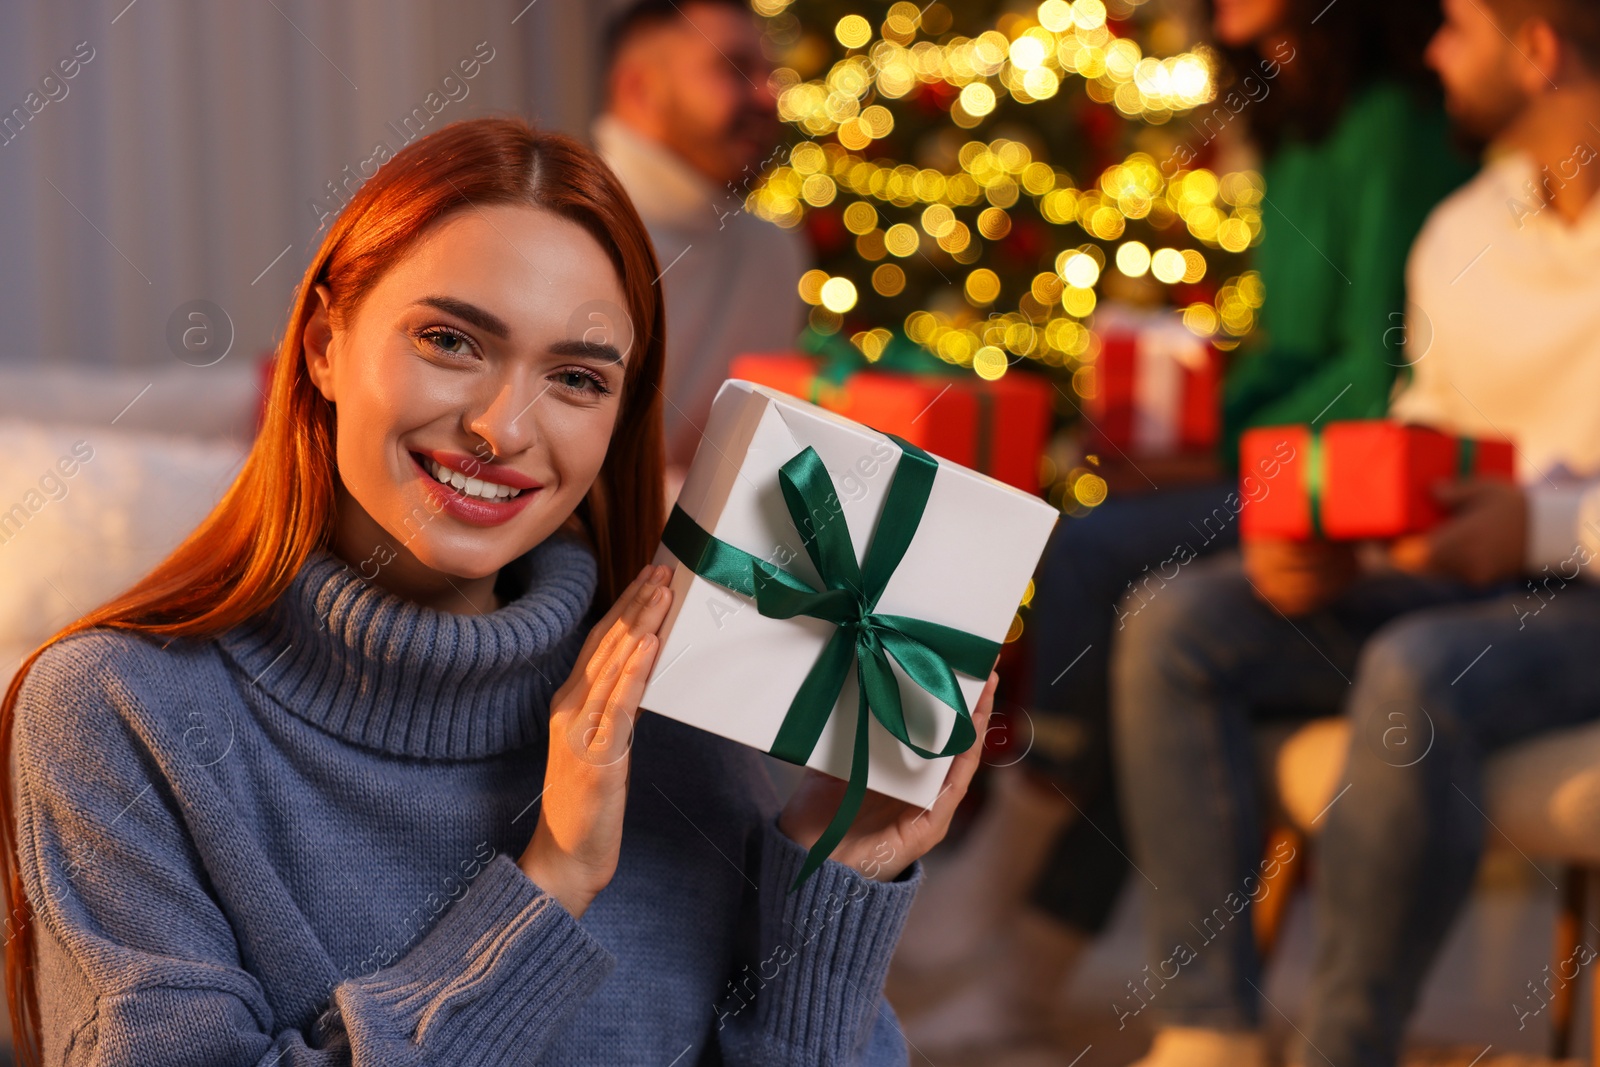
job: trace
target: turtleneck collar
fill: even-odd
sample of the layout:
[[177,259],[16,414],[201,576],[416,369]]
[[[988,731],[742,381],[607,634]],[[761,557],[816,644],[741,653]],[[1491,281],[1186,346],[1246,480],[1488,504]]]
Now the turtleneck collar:
[[325,547],[314,549],[284,594],[265,612],[218,637],[219,643],[251,680],[291,713],[353,744],[397,755],[438,759],[483,758],[531,744],[543,736],[552,694],[563,683],[584,636],[582,622],[596,588],[597,568],[591,550],[571,538],[557,534],[509,565],[527,581],[508,603],[490,613],[457,614],[422,606],[372,584]]

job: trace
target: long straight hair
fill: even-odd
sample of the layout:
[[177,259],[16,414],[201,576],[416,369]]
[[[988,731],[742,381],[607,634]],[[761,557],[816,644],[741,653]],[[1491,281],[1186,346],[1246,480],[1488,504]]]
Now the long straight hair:
[[575,513],[596,551],[599,576],[596,603],[611,604],[628,580],[649,561],[663,523],[663,457],[660,383],[664,358],[664,313],[656,285],[658,262],[644,226],[617,178],[595,153],[566,135],[540,131],[515,118],[483,118],[450,124],[402,149],[362,186],[328,231],[300,283],[277,351],[262,425],[237,478],[214,509],[178,547],[134,586],[56,633],[25,660],[0,702],[0,812],[10,933],[5,968],[10,1019],[21,1064],[36,1067],[42,1058],[33,920],[20,871],[10,765],[16,700],[28,672],[44,649],[70,635],[96,626],[170,637],[214,637],[265,610],[284,592],[314,548],[331,546],[335,515],[334,412],[306,373],[303,338],[318,283],[329,287],[331,323],[348,323],[363,298],[437,219],[471,205],[524,204],[553,212],[586,228],[607,251],[619,275],[633,332],[616,426],[601,471]]

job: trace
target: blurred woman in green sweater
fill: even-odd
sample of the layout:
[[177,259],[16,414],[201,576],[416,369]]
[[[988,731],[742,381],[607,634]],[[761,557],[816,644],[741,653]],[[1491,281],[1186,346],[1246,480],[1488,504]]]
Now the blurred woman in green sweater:
[[[1163,581],[1147,583],[1155,597],[1177,563],[1236,545],[1238,437],[1249,426],[1382,416],[1401,360],[1405,257],[1428,210],[1471,175],[1473,164],[1453,146],[1434,82],[1422,63],[1423,46],[1440,21],[1438,3],[1354,0],[1211,0],[1212,27],[1223,60],[1216,99],[1172,126],[1179,137],[1167,175],[1204,159],[1213,140],[1247,134],[1263,154],[1263,234],[1254,259],[1266,292],[1256,331],[1229,365],[1224,383],[1223,439],[1215,455],[1181,462],[1100,456],[1113,495],[1087,517],[1063,521],[1041,568],[1033,616],[1032,747],[1022,765],[994,770],[990,801],[952,860],[933,876],[915,908],[896,965],[907,989],[937,972],[964,976],[954,989],[924,983],[926,1009],[907,1029],[923,1052],[1042,1039],[1052,996],[1084,943],[1104,926],[1127,874],[1108,741],[1108,663],[1122,622],[1117,602],[1135,579],[1160,571]],[[1316,583],[1318,560],[1300,572],[1285,560],[1288,582]]]

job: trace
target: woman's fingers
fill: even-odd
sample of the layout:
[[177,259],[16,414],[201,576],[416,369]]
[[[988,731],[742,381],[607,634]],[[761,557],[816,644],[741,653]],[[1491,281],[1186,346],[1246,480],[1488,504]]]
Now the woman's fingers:
[[657,632],[671,604],[671,590],[664,584],[671,571],[664,569],[638,588],[585,670],[589,685],[577,722],[573,724],[569,735],[576,750],[588,762],[606,765],[624,757],[631,742],[631,722],[659,645]]
[[965,794],[982,758],[985,734],[992,715],[994,695],[998,682],[998,673],[991,671],[972,715],[977,738],[968,749],[953,758],[949,767],[944,788],[929,810],[929,821],[942,837],[955,811]]
[[660,647],[660,640],[654,633],[646,633],[640,640],[624,665],[621,674],[613,688],[605,710],[605,721],[614,733],[626,737],[631,745],[633,726],[636,720],[640,702]]
[[656,573],[655,565],[646,565],[626,588],[607,612],[591,629],[578,655],[573,672],[556,693],[558,700],[571,695],[574,687],[591,685],[593,678],[590,667],[605,641],[612,632],[626,607],[632,602],[641,586]]
[[574,746],[585,762],[598,766],[610,766],[623,760],[630,753],[637,710],[659,645],[657,635],[646,633],[636,642],[625,660],[614,661],[607,669],[603,685],[592,688],[574,732]]
[[624,608],[638,589],[655,571],[655,565],[646,565],[621,593],[617,600],[600,620],[591,629],[579,654],[578,663],[586,663],[594,654],[604,637],[608,634]]
[[640,635],[658,629],[665,614],[663,602],[671,596],[665,586],[671,575],[670,567],[648,567],[645,579],[620,598],[616,607],[618,614],[604,634],[586,665],[586,673],[592,682],[602,675],[605,664],[616,658],[626,659]]

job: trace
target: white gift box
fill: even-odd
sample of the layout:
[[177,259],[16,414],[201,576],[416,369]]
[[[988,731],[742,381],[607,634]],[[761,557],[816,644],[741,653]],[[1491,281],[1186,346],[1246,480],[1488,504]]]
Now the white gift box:
[[[739,379],[722,384],[677,504],[710,535],[823,589],[782,496],[778,469],[808,445],[816,451],[831,478],[858,562],[864,561],[902,452],[888,436],[780,392]],[[836,629],[834,623],[811,617],[781,619],[762,616],[753,600],[696,575],[663,545],[655,562],[678,565],[672,583],[674,601],[661,630],[662,643],[640,706],[764,751],[770,751],[796,693]],[[877,613],[912,617],[975,634],[998,644],[1003,640],[1059,512],[1044,501],[975,471],[940,460],[916,534],[876,604]],[[951,757],[926,759],[905,747],[879,723],[869,723],[869,789],[927,808],[938,797]],[[856,675],[852,669],[807,765],[845,780],[850,774],[858,705]],[[891,656],[910,739],[933,752],[944,746],[958,713],[910,680]],[[975,707],[986,679],[954,674],[970,712]]]

